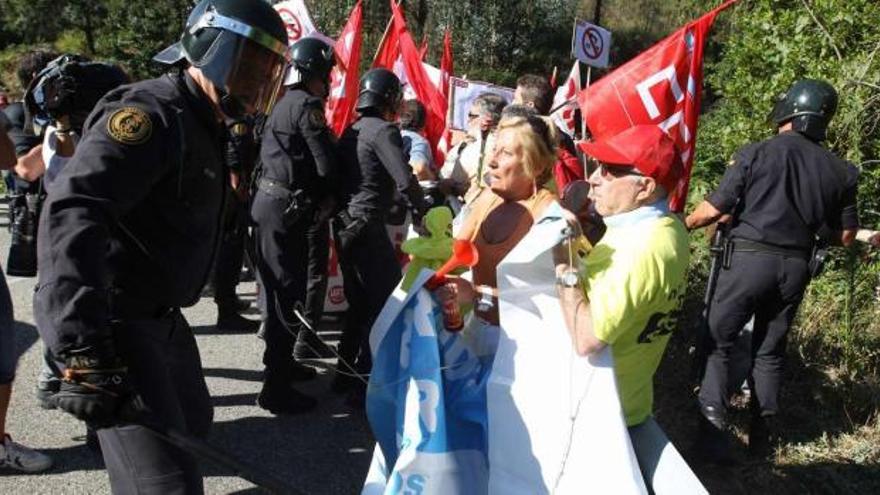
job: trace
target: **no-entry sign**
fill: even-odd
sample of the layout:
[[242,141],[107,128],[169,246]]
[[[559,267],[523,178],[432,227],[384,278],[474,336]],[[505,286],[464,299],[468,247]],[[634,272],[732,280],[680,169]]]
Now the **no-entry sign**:
[[591,66],[603,68],[608,66],[611,41],[611,32],[599,26],[582,21],[576,21],[574,29],[574,33],[572,43],[572,55],[582,62]]

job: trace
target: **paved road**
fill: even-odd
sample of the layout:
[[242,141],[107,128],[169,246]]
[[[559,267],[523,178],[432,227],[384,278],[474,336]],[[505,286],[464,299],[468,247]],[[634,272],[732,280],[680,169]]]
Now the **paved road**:
[[[331,361],[315,361],[320,377],[300,388],[320,398],[319,408],[308,414],[291,417],[275,417],[253,405],[260,386],[263,342],[251,334],[220,334],[215,329],[216,308],[211,300],[204,298],[196,305],[183,311],[196,334],[205,373],[214,404],[214,426],[210,442],[243,460],[260,466],[309,494],[349,494],[358,492],[369,464],[373,443],[363,412],[351,411],[342,399],[329,391]],[[42,346],[34,326],[31,299],[35,279],[8,277],[15,311],[16,351],[21,355],[6,429],[16,440],[45,452],[54,458],[54,467],[46,474],[24,475],[0,469],[0,494],[109,494],[108,478],[101,459],[86,448],[83,441],[84,425],[65,413],[41,410],[35,402],[34,393]],[[253,492],[255,487],[221,467],[203,463],[206,494]],[[0,264],[5,265],[10,236],[5,227],[5,204],[0,209]],[[253,300],[255,295],[254,283],[239,285],[242,298]],[[321,334],[331,343],[338,334],[327,330]],[[247,317],[258,318],[254,312]]]

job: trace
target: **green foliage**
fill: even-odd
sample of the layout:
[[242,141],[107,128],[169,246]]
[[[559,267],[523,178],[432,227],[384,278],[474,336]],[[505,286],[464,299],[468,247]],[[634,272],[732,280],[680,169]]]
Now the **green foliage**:
[[[776,95],[785,90],[794,80],[807,77],[827,80],[837,88],[841,97],[840,106],[829,132],[828,146],[841,156],[860,166],[860,215],[865,227],[877,227],[880,168],[877,162],[880,144],[880,4],[872,0],[837,1],[833,0],[756,0],[742,3],[720,17],[724,24],[720,31],[723,42],[717,57],[707,59],[706,82],[709,89],[708,108],[701,121],[690,201],[696,204],[717,184],[726,163],[736,149],[749,142],[769,138],[774,131],[766,120]],[[878,358],[875,349],[880,340],[874,292],[878,284],[878,267],[875,255],[839,248],[833,252],[833,261],[826,274],[812,282],[801,311],[800,328],[796,342],[813,363],[840,364],[850,373],[878,373]]]

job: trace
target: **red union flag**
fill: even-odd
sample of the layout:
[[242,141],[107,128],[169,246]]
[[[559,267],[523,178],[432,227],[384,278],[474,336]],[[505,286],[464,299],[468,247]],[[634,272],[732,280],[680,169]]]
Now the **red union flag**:
[[337,63],[331,73],[330,91],[325,110],[325,114],[332,130],[339,137],[353,118],[359,80],[359,66],[362,41],[362,2],[359,0],[353,8],[348,21],[342,30],[334,47]]
[[553,108],[559,108],[551,116],[561,130],[570,136],[574,136],[576,131],[575,112],[576,107],[573,100],[577,96],[581,86],[579,62],[575,61],[568,78],[564,82],[557,90],[553,102]]
[[578,103],[594,139],[614,135],[634,125],[656,124],[676,140],[685,169],[685,175],[674,190],[670,192],[670,209],[680,212],[686,199],[694,154],[703,78],[703,58],[704,42],[717,14],[737,1],[729,0],[710,12],[688,24],[584,90],[578,95]]

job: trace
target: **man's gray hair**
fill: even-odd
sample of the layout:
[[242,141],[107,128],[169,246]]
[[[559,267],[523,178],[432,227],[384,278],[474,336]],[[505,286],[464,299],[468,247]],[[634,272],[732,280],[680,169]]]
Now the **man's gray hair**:
[[492,122],[492,127],[496,127],[501,118],[502,112],[507,104],[506,100],[499,95],[493,93],[485,92],[477,96],[472,102],[472,108],[476,110],[481,116],[485,116],[490,118]]

